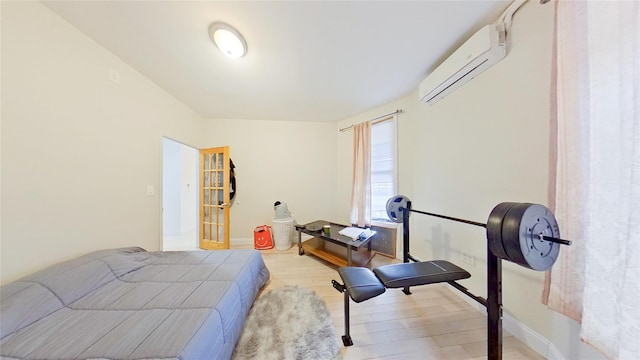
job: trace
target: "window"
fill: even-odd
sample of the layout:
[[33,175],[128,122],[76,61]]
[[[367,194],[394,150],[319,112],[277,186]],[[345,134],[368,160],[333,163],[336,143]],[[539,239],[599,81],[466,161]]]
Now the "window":
[[397,193],[397,173],[396,116],[393,116],[372,124],[371,131],[371,216],[372,222],[390,222],[386,210],[386,201]]

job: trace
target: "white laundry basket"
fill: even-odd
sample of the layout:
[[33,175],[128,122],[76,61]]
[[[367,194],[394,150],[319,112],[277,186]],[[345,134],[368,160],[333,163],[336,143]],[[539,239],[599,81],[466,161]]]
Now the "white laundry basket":
[[275,245],[277,250],[287,250],[291,248],[292,242],[292,238],[294,231],[294,217],[278,219],[273,218],[273,227],[272,227]]

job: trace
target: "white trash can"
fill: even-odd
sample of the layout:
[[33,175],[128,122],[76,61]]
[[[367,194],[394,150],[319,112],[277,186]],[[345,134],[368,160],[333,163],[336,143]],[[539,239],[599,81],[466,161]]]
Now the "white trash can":
[[278,219],[273,218],[273,225],[272,229],[276,250],[287,250],[291,248],[292,242],[292,238],[294,231],[294,217]]

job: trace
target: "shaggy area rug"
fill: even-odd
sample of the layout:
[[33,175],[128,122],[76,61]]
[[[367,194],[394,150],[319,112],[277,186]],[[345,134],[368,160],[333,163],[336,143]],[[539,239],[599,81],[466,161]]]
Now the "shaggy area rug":
[[257,300],[250,311],[242,333],[234,351],[232,359],[237,360],[262,359],[267,360],[287,360],[302,359],[325,360],[341,359],[340,344],[335,332],[329,312],[324,302],[313,290],[297,286],[284,286],[269,291]]

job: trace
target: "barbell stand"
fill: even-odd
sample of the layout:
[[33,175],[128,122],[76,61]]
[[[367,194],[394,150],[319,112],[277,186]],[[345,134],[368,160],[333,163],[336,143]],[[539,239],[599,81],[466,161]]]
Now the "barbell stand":
[[[489,360],[502,360],[502,294],[501,271],[501,259],[492,253],[487,240],[487,299],[475,295],[469,292],[466,288],[454,281],[448,282],[452,286],[486,307],[487,311],[487,333],[488,337],[487,344],[487,352]],[[421,261],[410,255],[409,248],[409,218],[410,212],[414,212],[469,224],[486,228],[486,224],[437,214],[414,210],[411,207],[411,201],[407,201],[406,209],[401,209],[403,214],[403,262],[407,263],[411,261],[416,262]],[[409,287],[404,287],[402,291],[407,295],[411,294]]]

